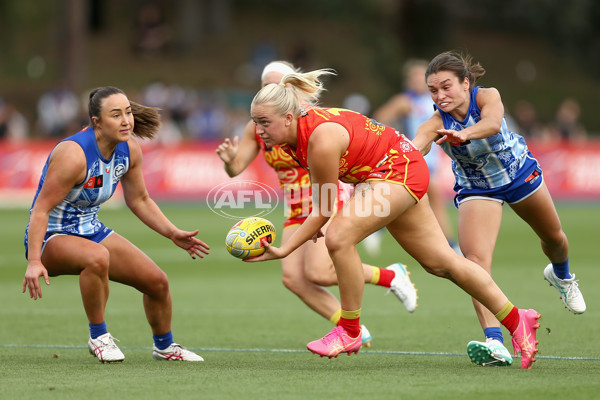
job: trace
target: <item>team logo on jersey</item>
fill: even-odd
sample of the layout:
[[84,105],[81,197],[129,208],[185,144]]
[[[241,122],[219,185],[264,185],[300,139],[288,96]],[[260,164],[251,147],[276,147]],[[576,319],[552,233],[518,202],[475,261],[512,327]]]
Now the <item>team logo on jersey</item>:
[[415,146],[409,141],[404,141],[406,142],[402,142],[400,146],[403,153],[408,153],[413,151],[416,150]]
[[104,176],[100,175],[95,177],[90,177],[86,183],[84,184],[84,188],[89,189],[99,188],[103,186],[103,177]]
[[120,164],[116,166],[114,170],[114,177],[116,180],[120,179],[121,176],[124,175],[125,171],[125,166],[122,164]]

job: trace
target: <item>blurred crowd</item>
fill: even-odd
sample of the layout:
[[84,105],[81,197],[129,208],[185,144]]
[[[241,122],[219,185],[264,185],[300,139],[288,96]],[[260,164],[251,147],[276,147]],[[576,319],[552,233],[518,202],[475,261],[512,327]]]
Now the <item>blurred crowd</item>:
[[[161,131],[156,140],[164,144],[175,144],[185,140],[213,140],[240,135],[249,118],[249,106],[253,93],[238,91],[215,89],[202,90],[155,82],[134,93],[127,91],[131,100],[145,105],[159,108],[162,119]],[[34,120],[29,120],[7,99],[0,98],[0,140],[19,142],[31,139],[45,139],[62,138],[77,132],[89,123],[87,108],[89,91],[79,94],[64,88],[55,88],[46,92],[38,99]]]
[[[128,88],[123,88],[131,100],[161,109],[162,129],[156,140],[164,144],[174,144],[185,140],[200,141],[216,140],[240,135],[249,118],[249,105],[255,93],[250,91],[218,88],[195,88],[160,82],[154,82],[134,93]],[[76,93],[65,87],[57,86],[43,93],[37,101],[37,108],[24,113],[0,93],[0,140],[18,142],[33,139],[53,139],[68,136],[78,131],[88,124],[87,106],[89,89],[83,93]],[[581,122],[581,108],[577,99],[568,96],[557,106],[553,117],[540,118],[535,105],[526,100],[520,100],[505,111],[512,130],[531,140],[550,142],[569,140],[585,140],[588,135],[586,129]],[[172,30],[161,7],[169,3],[145,0],[138,9],[130,50],[138,57],[151,57],[166,51],[174,45]],[[250,52],[248,60],[238,68],[232,80],[252,84],[259,88],[261,71],[266,64],[281,57],[270,37],[260,37]],[[314,53],[301,37],[290,45],[284,59],[305,70],[307,66],[317,64],[312,57]],[[354,93],[347,96],[340,106],[369,115],[372,111],[369,99],[360,93]],[[209,12],[209,8],[203,11],[213,19],[216,15]]]
[[[145,105],[160,108],[162,119],[162,130],[156,140],[166,145],[178,143],[185,140],[198,141],[220,140],[226,137],[240,136],[249,118],[249,107],[255,93],[247,90],[184,87],[179,85],[162,82],[154,82],[134,93],[128,88],[123,88],[130,99]],[[27,112],[29,119],[7,98],[3,98],[0,91],[0,140],[17,142],[33,139],[52,139],[66,137],[78,131],[88,124],[87,106],[89,90],[79,94],[65,87],[57,86],[43,93],[38,100],[35,112]],[[512,130],[528,139],[548,142],[568,140],[585,140],[587,133],[581,122],[581,111],[579,103],[575,98],[568,97],[556,106],[555,116],[544,120],[540,118],[534,104],[525,100],[518,101],[511,109],[505,110]],[[149,1],[142,4],[136,17],[131,51],[139,57],[150,57],[166,50],[173,45],[172,36],[163,11],[157,2]],[[253,84],[259,89],[260,74],[264,66],[272,60],[280,58],[275,44],[267,37],[262,37],[251,50],[248,60],[238,68],[232,80]],[[304,69],[315,62],[306,43],[300,37],[297,42],[290,46],[284,59]],[[372,112],[370,100],[360,93],[351,93],[338,105],[368,115]]]
[[[198,141],[210,141],[240,135],[249,118],[249,106],[254,93],[241,90],[199,89],[155,82],[143,88],[137,93],[128,93],[131,99],[146,105],[161,108],[162,130],[156,140],[165,145],[178,143],[185,140]],[[38,99],[35,119],[31,121],[7,99],[0,97],[0,140],[19,142],[31,139],[44,139],[61,138],[73,134],[88,124],[87,107],[87,93],[78,94],[64,88],[55,88],[46,92]],[[511,110],[506,111],[511,130],[531,140],[540,142],[581,141],[586,140],[588,133],[585,126],[581,123],[581,111],[579,103],[575,98],[567,97],[556,108],[555,114],[551,120],[545,122],[539,118],[535,105],[525,100],[518,101]],[[368,99],[359,94],[351,94],[342,106],[367,114],[370,110]]]
[[532,103],[525,100],[519,100],[508,115],[508,121],[514,125],[510,127],[513,131],[518,133],[528,139],[540,142],[583,141],[587,139],[588,133],[585,126],[581,122],[581,110],[579,102],[574,97],[565,97],[557,107],[553,119],[547,122],[541,121],[538,115],[536,108]]

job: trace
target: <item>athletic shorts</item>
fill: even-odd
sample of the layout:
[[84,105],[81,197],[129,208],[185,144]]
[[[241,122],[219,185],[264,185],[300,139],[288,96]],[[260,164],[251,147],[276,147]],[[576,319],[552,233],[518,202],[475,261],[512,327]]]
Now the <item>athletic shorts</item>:
[[456,208],[463,202],[475,199],[483,199],[512,204],[520,202],[535,193],[541,186],[543,182],[543,175],[541,167],[536,159],[530,153],[524,164],[521,168],[512,182],[499,188],[487,189],[465,189],[458,185],[454,188],[457,193],[454,199],[454,204]]
[[[50,239],[56,236],[63,235],[69,235],[81,237],[90,240],[94,242],[99,243],[107,237],[113,233],[113,230],[100,223],[101,227],[99,231],[91,235],[79,235],[71,233],[65,232],[46,232],[42,246],[42,255],[46,245]],[[27,260],[28,257],[28,226],[24,237],[25,252],[25,256]]]
[[412,196],[418,201],[427,193],[429,182],[429,170],[426,162],[424,158],[418,150],[405,152],[401,149],[395,148],[391,148],[383,158],[366,178],[366,180],[376,180],[385,181],[405,186]]

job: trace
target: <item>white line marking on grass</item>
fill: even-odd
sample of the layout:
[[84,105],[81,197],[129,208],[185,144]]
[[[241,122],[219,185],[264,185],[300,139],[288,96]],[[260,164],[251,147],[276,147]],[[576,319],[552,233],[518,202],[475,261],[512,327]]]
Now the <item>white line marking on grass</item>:
[[[188,347],[189,350],[196,352],[221,352],[244,353],[269,353],[274,354],[281,353],[300,354],[309,353],[309,350],[299,349],[244,349],[222,348],[194,348]],[[375,350],[364,350],[359,353],[362,355],[388,355],[411,356],[429,356],[452,357],[467,357],[467,354],[436,352],[381,351]],[[0,344],[0,348],[45,349],[85,350],[87,350],[88,346],[54,345],[30,345]],[[600,361],[600,357],[574,357],[552,356],[541,356],[538,354],[535,359],[545,359],[563,361]],[[152,351],[150,347],[119,347],[123,350],[137,350]],[[515,358],[520,358],[520,356],[516,356]]]

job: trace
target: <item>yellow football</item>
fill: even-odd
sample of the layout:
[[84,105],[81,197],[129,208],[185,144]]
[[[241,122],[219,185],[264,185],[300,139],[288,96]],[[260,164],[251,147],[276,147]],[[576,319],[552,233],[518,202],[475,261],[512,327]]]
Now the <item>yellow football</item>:
[[265,249],[262,244],[266,242],[270,244],[274,242],[276,237],[275,227],[271,222],[263,218],[257,217],[250,217],[237,222],[228,232],[225,242],[228,252],[235,257],[243,259],[250,257],[257,256],[264,253]]

